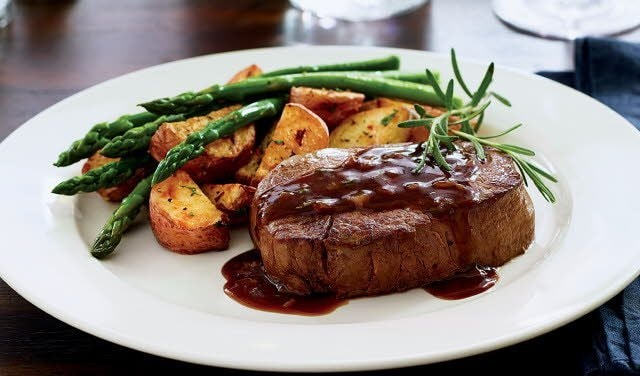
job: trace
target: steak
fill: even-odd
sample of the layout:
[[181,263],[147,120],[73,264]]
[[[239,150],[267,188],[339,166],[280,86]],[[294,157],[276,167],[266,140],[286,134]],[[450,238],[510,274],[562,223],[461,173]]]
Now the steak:
[[534,237],[534,209],[513,160],[509,156],[488,147],[484,162],[478,159],[471,143],[456,142],[456,150],[445,154],[451,170],[444,171],[428,161],[420,172],[414,172],[422,155],[422,145],[407,144],[365,148],[341,149],[329,148],[287,159],[261,180],[252,203],[250,223],[251,235],[260,252],[267,273],[283,290],[300,295],[315,293],[331,293],[339,297],[378,295],[420,287],[432,282],[448,278],[477,264],[487,266],[499,266],[526,251]]

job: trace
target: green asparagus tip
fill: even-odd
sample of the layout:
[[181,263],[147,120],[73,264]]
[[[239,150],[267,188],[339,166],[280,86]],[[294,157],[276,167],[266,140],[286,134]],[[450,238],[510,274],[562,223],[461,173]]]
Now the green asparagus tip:
[[103,243],[94,245],[94,248],[91,249],[90,254],[94,257],[98,259],[103,259],[107,257],[107,256],[111,254],[117,245],[118,244],[112,244],[112,243],[108,241]]
[[58,158],[56,162],[55,162],[52,164],[56,167],[65,167],[70,165],[71,164],[68,158],[65,157],[65,153],[61,153]]
[[64,181],[55,186],[52,190],[51,193],[63,195],[74,195],[72,194],[67,192],[65,188],[66,184],[66,181]]

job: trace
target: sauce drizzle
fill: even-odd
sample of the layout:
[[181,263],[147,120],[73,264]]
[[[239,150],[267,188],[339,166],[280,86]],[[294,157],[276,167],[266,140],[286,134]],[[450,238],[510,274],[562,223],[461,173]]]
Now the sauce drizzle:
[[[275,185],[261,194],[251,212],[250,232],[255,244],[260,244],[260,234],[257,230],[278,219],[295,215],[336,215],[352,211],[374,212],[398,209],[411,209],[429,213],[443,222],[448,223],[451,229],[447,242],[451,241],[458,247],[459,265],[469,265],[472,246],[468,216],[470,208],[481,199],[482,185],[476,183],[479,172],[485,163],[479,160],[472,145],[468,143],[460,143],[455,151],[446,152],[445,158],[452,170],[446,171],[429,161],[419,173],[414,172],[422,157],[423,149],[420,144],[406,144],[364,148],[328,167],[312,169],[305,174]],[[487,162],[493,157],[488,152]],[[333,149],[325,149],[328,154]]]
[[[318,295],[300,296],[282,291],[278,284],[270,279],[266,273],[258,250],[254,249],[243,253],[232,258],[223,266],[222,273],[227,280],[224,286],[224,291],[229,297],[250,308],[277,313],[312,316],[328,314],[348,303],[348,299],[339,299],[331,295]],[[492,267],[474,266],[465,272],[457,274],[449,279],[436,282],[424,287],[427,292],[441,299],[450,300],[464,299],[481,293],[493,287],[499,278],[496,269]]]
[[[362,148],[345,158],[340,151],[325,150],[323,157],[330,161],[326,167],[310,169],[303,174],[294,174],[290,180],[274,184],[259,195],[257,204],[252,205],[250,232],[255,244],[260,244],[258,229],[271,222],[294,215],[318,215],[331,216],[353,211],[374,212],[401,209],[410,209],[430,214],[449,226],[445,240],[449,246],[456,245],[459,265],[470,265],[472,261],[473,242],[469,220],[469,209],[482,199],[484,182],[476,182],[483,168],[490,164],[479,160],[472,145],[468,143],[459,143],[456,150],[445,153],[445,158],[452,170],[446,171],[429,161],[419,173],[414,172],[422,157],[422,144],[407,144]],[[224,266],[223,274],[227,280],[225,291],[227,295],[248,307],[273,312],[308,315],[327,314],[348,301],[325,295],[300,296],[289,293],[268,276],[262,263],[259,251],[253,250],[235,257]],[[444,299],[462,299],[485,291],[495,285],[498,276],[494,268],[472,267],[466,272],[457,275],[448,280],[434,283],[423,288],[437,297]],[[487,153],[487,162],[491,162],[492,154]]]
[[436,297],[447,300],[455,300],[462,299],[479,294],[489,289],[495,285],[499,278],[496,268],[480,266],[475,265],[465,272],[459,273],[449,279],[432,283],[424,287],[425,290]]
[[277,185],[262,194],[258,211],[258,221],[267,223],[276,219],[296,214],[334,214],[364,209],[378,211],[401,208],[413,208],[434,213],[448,214],[452,208],[465,208],[477,201],[479,192],[473,183],[481,163],[467,145],[446,154],[446,159],[453,170],[444,171],[430,161],[420,173],[413,172],[422,156],[422,147],[418,145],[406,145],[368,148],[360,151],[335,168],[320,168],[286,183]]
[[319,295],[301,296],[285,292],[273,281],[267,275],[262,262],[259,251],[254,249],[236,256],[227,262],[222,269],[222,274],[227,280],[224,286],[224,290],[227,295],[238,302],[248,307],[264,311],[279,313],[305,315],[309,316],[329,314],[339,307],[348,303],[347,299],[338,299],[331,295]]

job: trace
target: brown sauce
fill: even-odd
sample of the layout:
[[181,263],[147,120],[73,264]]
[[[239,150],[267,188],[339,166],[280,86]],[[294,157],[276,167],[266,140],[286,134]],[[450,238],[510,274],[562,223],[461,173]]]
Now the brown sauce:
[[[397,209],[411,209],[427,212],[448,224],[451,229],[449,241],[454,242],[459,251],[459,265],[469,264],[471,255],[470,230],[468,216],[469,208],[480,199],[480,189],[475,182],[483,163],[477,158],[472,144],[458,143],[456,150],[445,152],[445,159],[451,167],[450,171],[444,170],[429,160],[420,172],[413,172],[420,162],[423,150],[421,144],[409,144],[365,148],[348,157],[341,165],[316,169],[291,181],[276,185],[261,194],[258,204],[252,215],[251,233],[255,243],[260,244],[256,229],[269,222],[292,215],[330,215],[354,211],[381,211]],[[487,163],[492,158],[488,152]]]
[[347,299],[338,299],[330,295],[320,295],[300,296],[285,292],[267,276],[258,250],[250,250],[232,258],[223,266],[222,273],[227,280],[224,286],[225,293],[231,298],[248,307],[260,310],[279,313],[305,315],[321,315],[330,313],[339,307],[348,303]]
[[[423,150],[421,145],[417,144],[364,148],[349,157],[339,165],[325,168],[318,168],[306,174],[274,186],[261,194],[252,213],[251,233],[255,243],[260,244],[256,228],[270,222],[292,215],[331,215],[354,211],[381,211],[407,208],[429,213],[449,225],[446,242],[457,247],[460,265],[469,265],[472,252],[471,230],[469,224],[469,208],[480,200],[480,189],[475,182],[483,163],[477,157],[471,144],[459,143],[456,150],[443,153],[452,170],[446,171],[429,161],[419,173],[414,172],[421,159]],[[303,297],[287,293],[269,279],[262,264],[258,251],[250,251],[231,260],[222,268],[227,281],[224,291],[232,298],[249,307],[274,312],[313,315],[327,314],[347,302],[330,296],[317,296]],[[467,272],[445,281],[434,283],[424,288],[429,292],[442,299],[462,299],[485,291],[494,285],[497,280],[495,269],[473,268]],[[487,162],[491,162],[491,155],[487,154]]]
[[469,206],[478,199],[478,193],[473,185],[480,162],[473,151],[465,147],[460,147],[454,151],[447,152],[445,158],[453,170],[445,171],[429,161],[420,173],[413,172],[422,157],[422,147],[417,144],[366,148],[351,157],[341,165],[335,168],[320,168],[285,184],[277,185],[262,194],[258,211],[258,221],[267,222],[293,214],[333,214],[358,210],[369,210],[378,211],[402,208],[414,208],[435,213],[448,214],[451,209]]
[[455,300],[462,299],[479,294],[489,289],[495,285],[499,278],[496,268],[479,266],[474,266],[465,272],[459,273],[449,279],[436,282],[424,287],[427,292],[439,298],[449,300]]
[[[236,256],[223,265],[222,274],[227,280],[224,286],[224,291],[228,296],[247,307],[270,312],[313,316],[328,314],[348,303],[348,299],[338,299],[331,295],[320,295],[300,296],[282,291],[278,284],[271,280],[266,273],[258,250],[253,249]],[[428,292],[439,298],[450,300],[463,299],[483,292],[494,286],[498,279],[496,268],[475,266],[467,271],[459,274],[450,279],[433,283],[423,288]]]

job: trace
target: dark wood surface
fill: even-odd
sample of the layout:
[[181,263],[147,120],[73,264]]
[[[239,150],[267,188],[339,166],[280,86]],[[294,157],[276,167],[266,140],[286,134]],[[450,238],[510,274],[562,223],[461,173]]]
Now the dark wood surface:
[[[318,20],[289,7],[286,1],[236,0],[232,1],[126,0],[38,1],[16,1],[13,23],[0,34],[0,141],[29,118],[58,101],[93,84],[148,66],[192,56],[239,49],[296,44],[353,44],[387,46],[443,51],[455,46],[460,56],[487,60],[528,70],[569,68],[572,64],[570,43],[545,40],[513,32],[502,24],[492,15],[488,1],[461,0],[455,1],[436,0],[410,14],[383,21],[359,24]],[[152,356],[98,339],[51,317],[19,296],[0,280],[0,375],[128,374],[137,371],[170,371],[183,373],[244,375],[245,372],[198,366]],[[420,372],[438,374],[458,371],[504,373],[518,373],[522,368],[544,370],[561,368],[568,374],[579,373],[580,352],[590,346],[589,329],[591,320],[587,317],[534,340],[479,356],[418,368]],[[640,32],[636,31],[621,37],[630,40],[640,40]],[[380,371],[386,376],[398,371]]]

